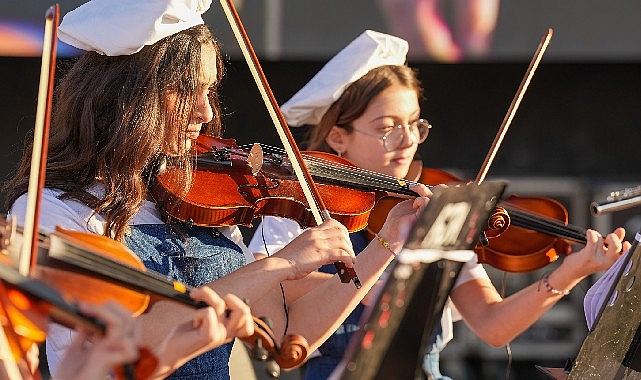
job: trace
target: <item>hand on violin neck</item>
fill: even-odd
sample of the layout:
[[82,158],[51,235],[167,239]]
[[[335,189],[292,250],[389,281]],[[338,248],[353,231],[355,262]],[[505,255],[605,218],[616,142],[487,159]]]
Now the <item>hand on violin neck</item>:
[[606,270],[612,266],[631,246],[629,242],[623,240],[625,237],[625,231],[622,227],[617,229],[604,237],[596,231],[589,229],[586,232],[586,245],[582,249],[571,254],[564,258],[563,262],[559,268],[555,271],[562,281],[569,281],[573,278],[577,282],[591,274]]
[[426,197],[418,197],[412,200],[406,200],[395,205],[388,214],[385,222],[378,235],[382,237],[390,245],[389,249],[398,254],[402,248],[406,240],[410,230],[416,221],[418,216],[427,205],[430,199]]
[[280,250],[269,259],[278,258],[288,261],[291,273],[285,279],[292,280],[303,278],[313,271],[317,270],[320,266],[338,261],[343,262],[349,269],[356,263],[356,259],[347,229],[341,224],[335,220],[331,219],[318,226],[307,229],[301,234]]

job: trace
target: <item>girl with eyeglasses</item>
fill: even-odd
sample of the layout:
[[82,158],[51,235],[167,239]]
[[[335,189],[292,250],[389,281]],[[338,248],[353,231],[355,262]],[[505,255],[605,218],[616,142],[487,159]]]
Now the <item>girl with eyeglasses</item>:
[[[423,96],[423,90],[414,70],[406,64],[407,42],[396,37],[367,30],[329,61],[304,87],[281,107],[289,126],[312,126],[305,149],[337,154],[363,169],[399,178],[415,180],[419,177],[422,166],[420,161],[414,159],[419,144],[427,139],[431,126],[421,115],[420,101]],[[622,230],[618,230],[604,238],[593,231],[588,231],[588,243],[586,248],[566,258],[561,266],[542,280],[505,299],[500,296],[483,267],[475,258],[465,264],[461,271],[443,311],[441,322],[432,335],[423,363],[426,377],[432,379],[450,379],[439,372],[439,353],[453,337],[453,322],[462,319],[486,342],[497,347],[506,344],[533,324],[555,303],[585,276],[609,267],[616,259],[621,249]],[[359,319],[367,301],[367,296],[330,338],[309,359],[305,368],[305,380],[317,380],[326,379],[342,359],[353,333],[358,330]],[[271,255],[304,231],[292,220],[264,216],[249,245],[251,251],[264,256]],[[322,266],[319,272],[312,273],[292,286],[285,284],[285,294],[288,299],[295,299],[299,293],[311,288],[328,273],[334,273],[334,267]],[[349,234],[356,254],[368,244],[366,232],[361,231]]]

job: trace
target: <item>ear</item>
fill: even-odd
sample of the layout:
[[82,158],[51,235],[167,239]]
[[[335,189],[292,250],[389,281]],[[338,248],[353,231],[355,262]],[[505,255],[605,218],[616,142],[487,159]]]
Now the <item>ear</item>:
[[344,129],[337,126],[333,126],[330,130],[328,134],[325,139],[326,143],[336,152],[341,154],[346,152],[346,137],[347,133]]

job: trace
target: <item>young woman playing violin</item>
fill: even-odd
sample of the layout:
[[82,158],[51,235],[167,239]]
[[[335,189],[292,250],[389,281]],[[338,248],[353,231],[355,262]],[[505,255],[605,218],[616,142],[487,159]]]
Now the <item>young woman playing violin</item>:
[[[309,83],[281,107],[289,124],[293,126],[312,125],[307,148],[337,154],[362,169],[416,181],[415,173],[412,169],[412,160],[419,144],[427,138],[430,126],[421,116],[419,102],[422,97],[422,89],[412,69],[405,65],[406,42],[393,36],[367,31],[355,40],[324,66]],[[434,379],[447,379],[439,373],[438,354],[452,337],[452,322],[462,318],[478,336],[493,346],[504,345],[528,328],[584,277],[607,268],[618,258],[622,247],[623,229],[618,229],[604,238],[592,230],[587,232],[587,246],[566,258],[562,265],[538,283],[533,284],[517,293],[503,299],[493,285],[482,265],[475,259],[465,264],[445,306],[440,326],[435,333],[424,362],[424,370]],[[320,349],[321,355],[307,361],[305,379],[326,379],[339,362],[353,333],[358,327],[361,305]],[[294,222],[283,218],[264,217],[263,223],[256,231],[249,246],[255,253],[272,254],[304,231]],[[366,234],[362,231],[350,235],[356,252],[367,243]],[[285,288],[294,297],[305,285]],[[314,278],[322,278],[322,274],[314,274],[305,280],[313,288]],[[332,268],[323,267],[320,271],[332,271]]]
[[[92,0],[65,15],[59,29],[61,40],[86,51],[62,79],[56,92],[39,225],[42,232],[53,231],[55,226],[103,235],[125,243],[149,268],[191,286],[209,286],[219,294],[234,294],[248,302],[255,314],[271,318],[275,335],[298,334],[307,339],[312,350],[318,347],[341,323],[375,283],[393,257],[388,249],[375,241],[360,253],[364,259],[357,262],[345,227],[332,219],[308,230],[270,258],[256,261],[244,245],[238,227],[214,228],[177,222],[166,217],[148,189],[160,157],[168,156],[184,170],[184,177],[175,179],[188,192],[192,175],[192,142],[201,132],[216,136],[220,132],[221,114],[217,90],[223,75],[223,63],[217,43],[200,15],[210,7],[210,1],[171,0],[147,2]],[[170,328],[192,320],[194,310],[161,300],[137,320],[141,333],[140,341],[147,347],[160,347]],[[336,276],[284,307],[279,282],[302,278],[322,265],[339,261],[356,270],[363,286],[359,288],[342,283]],[[189,379],[224,379],[229,377],[228,362],[232,342],[203,353],[176,370],[170,377]],[[426,196],[398,204],[392,211],[379,234],[396,250],[400,249],[409,225],[427,202]],[[7,200],[19,224],[24,214],[30,159],[27,148],[15,176],[5,186]],[[71,333],[59,327],[48,332],[47,343],[49,364],[55,372],[60,355],[70,346]],[[426,186],[418,186],[416,191],[425,196],[431,194]]]

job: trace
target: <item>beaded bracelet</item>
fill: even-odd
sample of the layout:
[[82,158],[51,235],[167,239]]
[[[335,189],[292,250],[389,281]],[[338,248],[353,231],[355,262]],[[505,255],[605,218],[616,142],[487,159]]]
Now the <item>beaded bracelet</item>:
[[560,295],[565,296],[569,294],[571,290],[559,290],[554,288],[550,285],[548,280],[549,276],[547,273],[541,280],[545,287],[548,292],[553,294],[556,295]]
[[377,234],[374,234],[375,236],[383,247],[390,251],[396,258],[397,254],[397,253],[393,251],[390,245],[387,241]]

